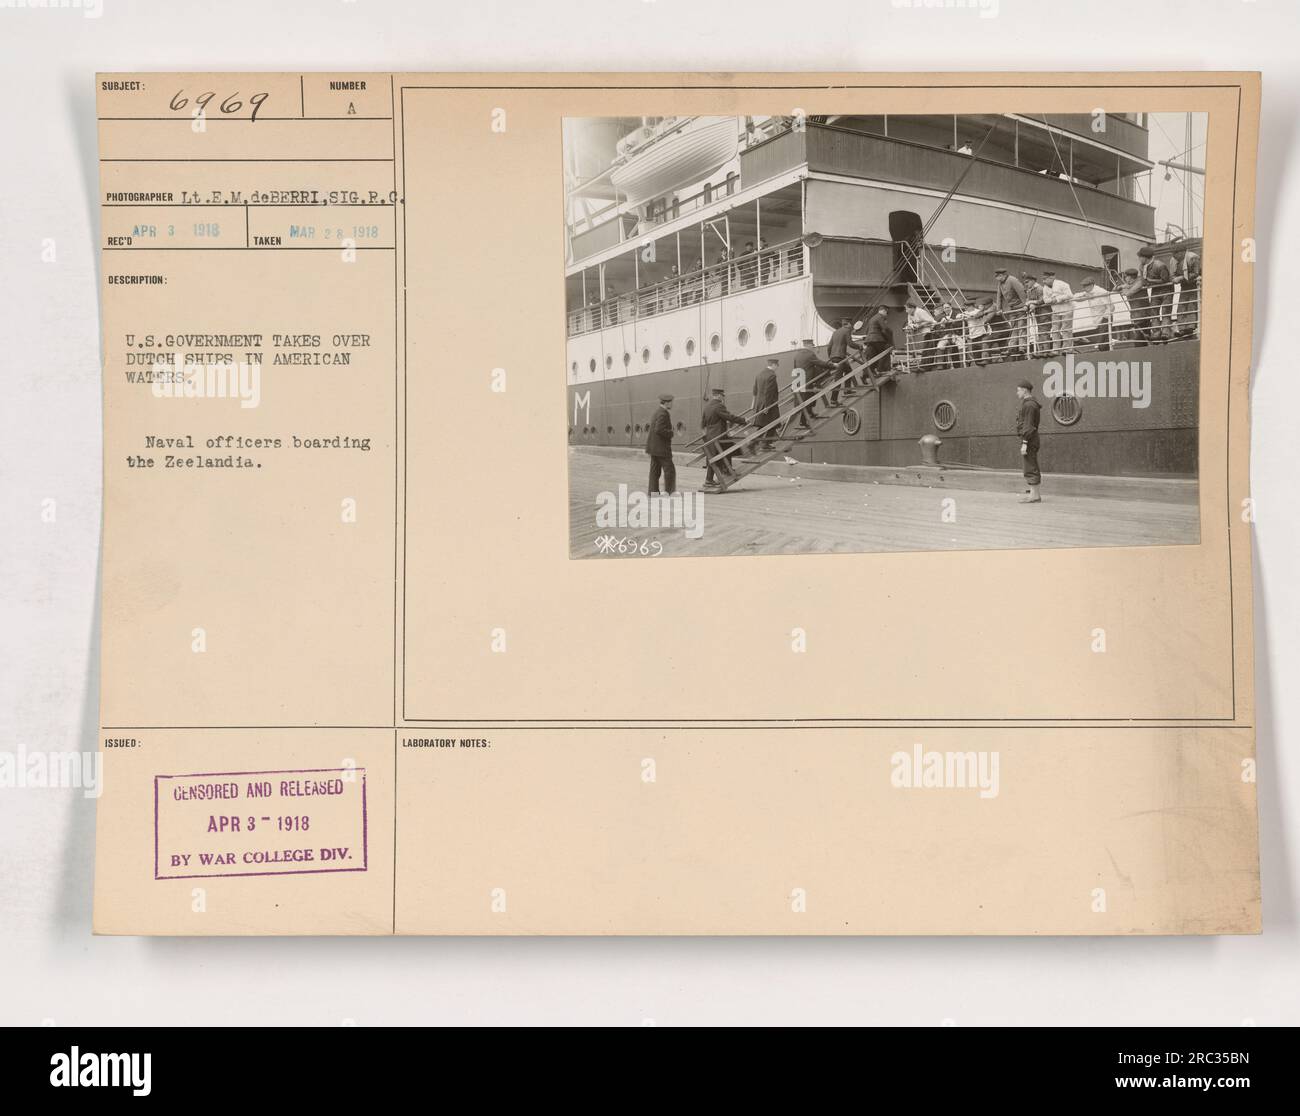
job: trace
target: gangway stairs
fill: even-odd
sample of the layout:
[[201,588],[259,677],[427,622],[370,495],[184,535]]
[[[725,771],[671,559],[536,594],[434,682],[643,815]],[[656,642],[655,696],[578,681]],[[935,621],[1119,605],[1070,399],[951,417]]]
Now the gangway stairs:
[[[709,464],[717,481],[716,491],[725,492],[742,479],[776,458],[786,456],[791,448],[816,433],[855,404],[897,378],[895,373],[887,372],[879,376],[871,375],[870,370],[877,362],[890,355],[890,349],[866,361],[850,365],[849,371],[820,387],[815,394],[805,394],[801,397],[787,388],[781,392],[776,403],[779,409],[783,398],[796,400],[795,407],[781,413],[777,419],[736,439],[724,450],[716,453],[714,448],[722,439],[697,439],[686,448],[698,451],[687,465]],[[796,434],[788,433],[803,413],[837,392],[839,401],[811,419],[808,427],[799,426]],[[865,386],[857,382],[865,372],[869,378]],[[769,441],[773,444],[770,449],[759,449],[760,445]]]

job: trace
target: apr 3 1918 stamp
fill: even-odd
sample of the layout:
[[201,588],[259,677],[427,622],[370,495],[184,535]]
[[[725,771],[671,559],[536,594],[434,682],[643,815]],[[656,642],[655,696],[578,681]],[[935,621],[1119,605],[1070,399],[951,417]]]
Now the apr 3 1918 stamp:
[[366,769],[343,767],[327,769],[231,772],[155,776],[155,880],[362,871],[367,869]]

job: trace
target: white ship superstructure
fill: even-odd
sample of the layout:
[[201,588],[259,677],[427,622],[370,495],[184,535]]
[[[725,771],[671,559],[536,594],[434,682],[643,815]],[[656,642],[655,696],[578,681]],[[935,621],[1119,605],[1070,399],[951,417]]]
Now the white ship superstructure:
[[[1073,286],[1086,275],[1116,275],[1153,249],[1154,209],[1139,197],[1141,180],[1151,169],[1143,114],[1047,115],[600,118],[566,120],[566,302],[571,441],[638,445],[659,392],[672,391],[680,401],[674,412],[680,431],[694,433],[700,401],[710,386],[723,386],[740,405],[765,359],[775,355],[787,373],[803,338],[824,346],[839,317],[857,318],[867,305],[884,305],[895,335],[901,339],[906,299],[958,292],[966,300],[991,293],[995,268],[1053,270]],[[865,460],[884,452],[865,443],[890,440],[890,409],[913,388],[871,402],[853,429]],[[1185,440],[1173,457],[1184,460],[1189,450]]]

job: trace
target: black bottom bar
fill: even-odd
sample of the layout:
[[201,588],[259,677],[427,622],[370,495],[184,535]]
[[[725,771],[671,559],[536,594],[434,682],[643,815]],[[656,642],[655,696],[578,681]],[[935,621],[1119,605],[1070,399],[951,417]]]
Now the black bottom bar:
[[607,1038],[610,1057],[602,1057],[589,1032],[576,1048],[566,1036],[530,1034],[527,1043],[502,1044],[465,1029],[344,1027],[324,1029],[208,1028],[39,1028],[7,1031],[0,1056],[11,1112],[13,1098],[40,1102],[61,1093],[89,1100],[111,1093],[190,1101],[200,1097],[207,1108],[226,1100],[263,1109],[269,1101],[322,1102],[335,1110],[352,1099],[385,1106],[398,1088],[426,1097],[429,1085],[485,1086],[494,1101],[513,1082],[537,1099],[579,1093],[611,1100],[658,1085],[666,1094],[699,1077],[725,1085],[732,1103],[746,1086],[769,1098],[784,1085],[802,1095],[805,1084],[833,1086],[837,1077],[852,1076],[866,1094],[895,1095],[901,1087],[931,1109],[936,1101],[1005,1098],[1083,1100],[1125,1093],[1178,1095],[1242,1093],[1262,1085],[1283,1086],[1280,1069],[1294,1060],[1292,1031],[1257,1027],[1162,1029],[1114,1028],[874,1029],[860,1036],[841,1069],[805,1076],[814,1068],[827,1069],[826,1037],[815,1029],[746,1032],[746,1056],[725,1067],[716,1058],[701,1058],[698,1041],[644,1033],[632,1041]]

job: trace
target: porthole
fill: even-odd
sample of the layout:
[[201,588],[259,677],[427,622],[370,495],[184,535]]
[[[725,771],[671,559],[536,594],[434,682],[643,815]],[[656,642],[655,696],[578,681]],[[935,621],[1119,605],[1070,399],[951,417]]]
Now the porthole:
[[696,344],[694,338],[688,338],[685,345],[685,350],[688,357],[694,355],[696,348]]
[[641,433],[642,427],[638,422],[635,427],[635,433]]
[[1051,405],[1051,412],[1054,418],[1060,425],[1067,426],[1077,423],[1082,415],[1082,406],[1079,400],[1073,395],[1064,394],[1053,398]]
[[665,344],[663,348],[663,357],[666,362],[671,359],[672,351],[671,344]]
[[578,365],[577,360],[573,361],[571,366],[572,372],[575,376],[578,374]]
[[641,358],[644,363],[648,363],[650,359],[650,349],[646,346],[642,351]]
[[589,368],[592,373],[595,373],[597,367],[595,358],[593,356],[589,363]]
[[932,412],[934,425],[938,430],[946,432],[952,429],[957,419],[957,412],[954,404],[946,400],[941,400],[935,404]]
[[676,430],[679,434],[684,431],[684,423],[680,421],[676,425]]
[[631,360],[631,355],[628,351],[623,354],[623,363],[626,368],[629,365]]
[[630,435],[632,432],[632,427],[630,423],[625,426],[625,433]]
[[770,342],[774,341],[777,333],[777,328],[775,322],[769,322],[765,325],[764,332],[764,336],[766,341]]
[[745,347],[749,340],[749,331],[745,328],[742,327],[737,334],[737,339],[738,343],[741,347]]
[[709,344],[711,351],[716,352],[720,349],[720,335],[716,333],[713,333],[710,338]]
[[610,424],[607,428],[607,435],[614,435],[614,427]]
[[612,369],[613,360],[612,355],[606,355],[605,360],[605,366],[606,370]]
[[848,408],[843,413],[841,417],[843,432],[850,436],[856,435],[861,427],[861,417],[855,408]]

